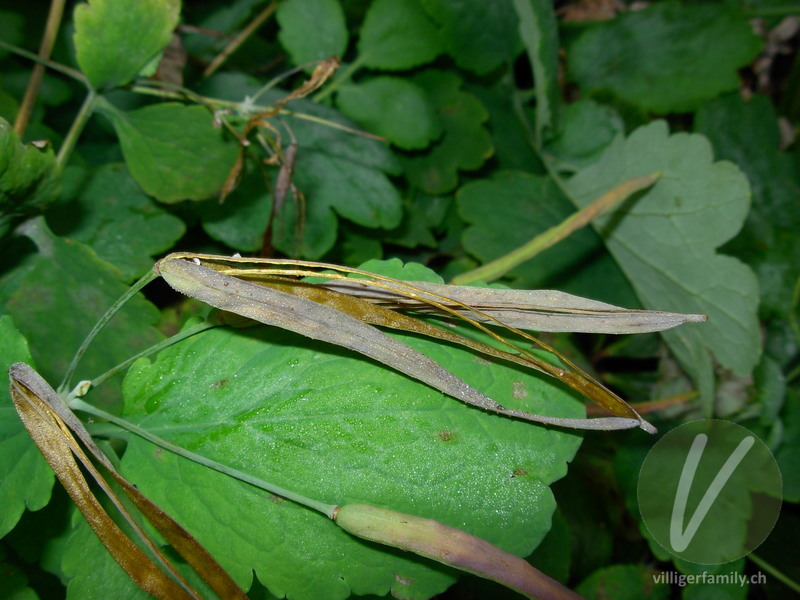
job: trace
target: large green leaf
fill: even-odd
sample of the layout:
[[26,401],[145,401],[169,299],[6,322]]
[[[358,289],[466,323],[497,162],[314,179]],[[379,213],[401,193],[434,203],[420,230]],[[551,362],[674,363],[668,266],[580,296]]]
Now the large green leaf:
[[[123,280],[131,281],[142,275],[152,267],[155,255],[169,249],[185,233],[185,225],[181,220],[165,211],[146,195],[132,178],[123,164],[108,164],[93,172],[86,182],[77,189],[74,196],[62,200],[48,212],[47,219],[56,233],[87,244],[103,259],[119,269]],[[148,235],[139,235],[146,231]]]
[[630,11],[613,20],[606,21],[588,30],[569,47],[569,75],[584,91],[609,90],[621,98],[640,107],[657,113],[684,112],[694,109],[703,101],[737,88],[739,84],[737,70],[746,65],[759,53],[761,43],[744,16],[734,13],[723,3],[680,4],[676,2],[659,2],[638,11]]
[[221,130],[214,127],[212,114],[203,106],[187,106],[176,103],[160,103],[128,112],[119,111],[106,101],[98,105],[98,109],[112,121],[121,145],[125,160],[130,172],[145,192],[163,202],[172,203],[187,199],[200,200],[218,194],[238,155],[238,146],[234,141],[226,140]]
[[29,364],[33,363],[27,343],[15,326],[11,316],[0,316],[0,372],[2,376],[0,391],[0,537],[4,537],[16,524],[25,509],[35,511],[40,509],[49,501],[54,480],[54,475],[26,430],[10,398],[8,380],[6,374],[10,366],[16,362],[25,362]]
[[282,45],[290,55],[294,64],[298,65],[327,58],[331,56],[343,56],[348,44],[348,34],[343,10],[338,0],[289,0],[281,3],[276,13],[276,17],[281,29],[278,37]]
[[[576,434],[505,419],[463,405],[426,386],[346,351],[273,329],[211,330],[163,351],[154,362],[138,361],[125,380],[126,416],[174,442],[269,481],[326,502],[365,502],[435,519],[476,534],[512,552],[527,556],[548,530],[554,505],[547,485],[562,476],[581,439]],[[124,472],[148,495],[185,525],[246,588],[254,572],[276,595],[302,599],[344,598],[351,594],[393,594],[402,598],[425,598],[446,588],[454,579],[454,573],[427,561],[352,539],[319,514],[238,483],[134,439],[123,458]],[[551,379],[479,359],[462,349],[408,336],[398,336],[476,387],[507,404],[564,416],[583,414],[582,404]],[[433,275],[416,265],[402,273],[428,279]]]
[[406,150],[417,150],[427,147],[442,131],[442,125],[425,91],[412,81],[396,77],[382,76],[369,79],[363,83],[345,85],[341,87],[337,98],[339,107],[343,113],[359,123],[369,131],[384,137],[397,146]]
[[458,170],[477,170],[494,152],[492,141],[484,125],[488,117],[486,110],[476,97],[461,89],[463,81],[455,73],[429,69],[415,76],[412,80],[425,89],[439,114],[444,130],[442,138],[426,153],[407,157],[403,161],[407,177],[412,184],[430,195],[444,194],[451,191],[458,185]]
[[425,9],[441,27],[440,34],[446,49],[460,67],[478,74],[485,74],[505,63],[510,63],[521,50],[517,16],[510,0],[495,0],[488,2],[481,0],[421,0]]
[[0,117],[0,238],[4,237],[18,219],[41,210],[56,197],[60,183],[60,170],[57,168],[53,151],[49,144],[43,149],[31,144],[22,144],[17,134],[9,123]]
[[178,22],[180,11],[180,0],[92,0],[77,6],[75,10],[75,36],[76,60],[94,88],[105,88],[127,84],[160,52],[166,47]]
[[[3,314],[11,314],[19,330],[29,342],[32,356],[42,376],[56,386],[60,382],[74,353],[97,320],[127,289],[127,282],[121,282],[119,271],[111,265],[99,259],[91,248],[80,243],[60,238],[52,234],[41,219],[25,223],[23,232],[37,244],[38,252],[27,257],[26,261],[0,279],[0,304]],[[80,379],[90,379],[99,375],[137,352],[159,341],[163,336],[152,326],[158,319],[158,311],[139,295],[128,303],[100,335],[86,353],[73,383]],[[100,390],[100,397],[104,402],[119,403],[118,386],[112,382]]]
[[709,314],[709,321],[703,324],[691,324],[662,334],[677,358],[699,386],[709,410],[713,388],[711,354],[725,367],[743,375],[750,373],[759,359],[760,345],[757,317],[758,284],[751,270],[736,259],[715,253],[716,248],[734,236],[741,228],[750,205],[748,181],[734,164],[727,162],[714,162],[710,145],[703,136],[684,134],[670,135],[665,122],[657,121],[633,132],[627,139],[619,138],[608,148],[597,163],[579,172],[567,185],[580,208],[623,181],[657,171],[662,172],[659,181],[639,198],[611,214],[595,220],[594,225],[646,308],[680,312]]
[[367,67],[385,70],[399,70],[408,69],[431,61],[442,52],[443,48],[436,28],[420,5],[420,0],[375,0],[368,10],[361,28],[358,46],[359,59]]

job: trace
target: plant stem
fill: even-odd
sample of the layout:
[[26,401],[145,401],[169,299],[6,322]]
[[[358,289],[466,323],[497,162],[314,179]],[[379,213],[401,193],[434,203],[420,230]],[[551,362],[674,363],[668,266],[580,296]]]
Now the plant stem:
[[800,583],[793,580],[788,576],[766,561],[755,554],[753,553],[747,555],[747,558],[766,571],[785,585],[794,591],[800,594]]
[[163,349],[206,330],[221,326],[220,324],[214,323],[207,320],[192,327],[186,329],[148,348],[110,369],[101,375],[92,380],[88,389],[96,387],[108,379],[129,367],[132,363],[139,359],[159,352]]
[[81,72],[56,62],[50,60],[44,59],[33,53],[0,40],[0,48],[4,49],[8,51],[57,71],[71,78],[81,82],[90,88],[88,81]]
[[[14,128],[18,135],[22,137],[26,129],[43,79],[45,66],[41,62],[37,62],[34,66],[21,104],[15,121]],[[60,25],[66,0],[51,0],[50,8],[44,34],[40,46],[38,57],[43,60],[49,59]]]
[[72,377],[80,361],[90,344],[98,334],[125,303],[137,293],[146,285],[157,277],[156,270],[152,269],[130,287],[107,311],[97,322],[76,352],[66,372],[62,381],[57,390],[59,394],[63,394],[69,386]]
[[273,1],[263,10],[216,56],[203,72],[203,77],[208,77],[216,71],[230,55],[234,53],[275,11],[278,6],[278,1]]
[[329,518],[333,518],[336,505],[326,504],[309,498],[230,467],[176,445],[145,430],[125,420],[95,407],[78,398],[72,398],[69,402],[70,408],[82,411],[106,420],[129,432],[138,436],[162,448],[182,457],[281,497],[292,501],[324,514]]
[[659,172],[649,175],[635,178],[625,182],[607,192],[587,206],[571,215],[561,223],[548,229],[518,248],[499,258],[478,268],[459,275],[453,278],[452,284],[465,284],[481,280],[490,281],[497,279],[514,267],[528,260],[567,237],[579,229],[587,225],[595,218],[611,210],[633,194],[650,186],[659,178]]
[[56,160],[56,164],[59,169],[63,169],[67,162],[82,132],[93,113],[98,99],[96,92],[90,89],[84,101],[78,114],[72,124],[59,150]]

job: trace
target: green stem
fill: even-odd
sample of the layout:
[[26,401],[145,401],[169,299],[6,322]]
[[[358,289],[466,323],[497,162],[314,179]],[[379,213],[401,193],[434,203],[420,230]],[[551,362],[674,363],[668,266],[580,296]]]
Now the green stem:
[[56,164],[59,169],[63,169],[70,157],[79,138],[89,119],[93,113],[98,100],[98,96],[94,90],[90,90],[84,101],[78,114],[73,122],[71,127],[60,148],[56,160]]
[[611,210],[633,194],[650,186],[659,178],[659,172],[649,175],[635,178],[625,182],[606,193],[584,208],[576,212],[559,224],[536,236],[528,242],[505,255],[476,269],[461,274],[453,278],[452,284],[466,284],[481,280],[488,282],[497,279],[516,266],[530,259],[564,239],[579,229],[587,225],[595,218]]
[[750,560],[795,592],[800,593],[800,583],[793,580],[788,576],[766,561],[755,554],[751,553],[746,557]]
[[315,102],[319,102],[331,94],[343,83],[350,79],[355,72],[362,67],[368,56],[368,54],[361,54],[340,73],[330,84],[326,86],[315,95],[313,99]]
[[138,436],[162,448],[182,457],[281,497],[322,513],[332,520],[336,506],[317,501],[232,468],[176,445],[145,430],[125,420],[95,407],[78,398],[74,398],[69,401],[70,408],[82,411],[106,420],[129,432]]
[[61,383],[58,388],[58,392],[62,394],[68,389],[73,375],[80,361],[90,344],[98,334],[125,303],[137,293],[146,285],[157,277],[156,270],[152,269],[129,288],[108,310],[97,322],[76,352],[67,370]]
[[[148,348],[110,369],[106,372],[91,381],[89,388],[86,389],[94,388],[113,376],[129,367],[134,362],[139,359],[159,352],[163,349],[206,330],[221,326],[219,324],[208,321],[204,322],[184,330]],[[72,397],[84,394],[73,394]]]
[[0,40],[0,49],[4,49],[8,51],[50,68],[82,83],[88,88],[91,88],[86,78],[81,72],[61,64],[48,59],[44,59],[33,53]]

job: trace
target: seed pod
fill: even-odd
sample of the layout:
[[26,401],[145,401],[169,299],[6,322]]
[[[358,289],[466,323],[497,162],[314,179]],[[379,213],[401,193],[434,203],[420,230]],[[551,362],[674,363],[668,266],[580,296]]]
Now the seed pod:
[[350,504],[339,507],[334,511],[333,518],[337,525],[352,535],[415,553],[447,565],[500,583],[529,597],[544,600],[577,600],[581,597],[536,569],[524,560],[468,533],[432,520],[364,504]]

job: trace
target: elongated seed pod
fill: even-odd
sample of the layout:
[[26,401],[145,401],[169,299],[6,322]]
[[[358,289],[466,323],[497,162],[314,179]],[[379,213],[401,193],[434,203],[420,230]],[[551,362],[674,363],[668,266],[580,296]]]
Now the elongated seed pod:
[[340,528],[355,536],[411,552],[470,573],[498,582],[531,598],[542,600],[580,600],[580,596],[536,569],[526,561],[468,533],[432,520],[364,504],[347,504],[334,511],[334,520]]

